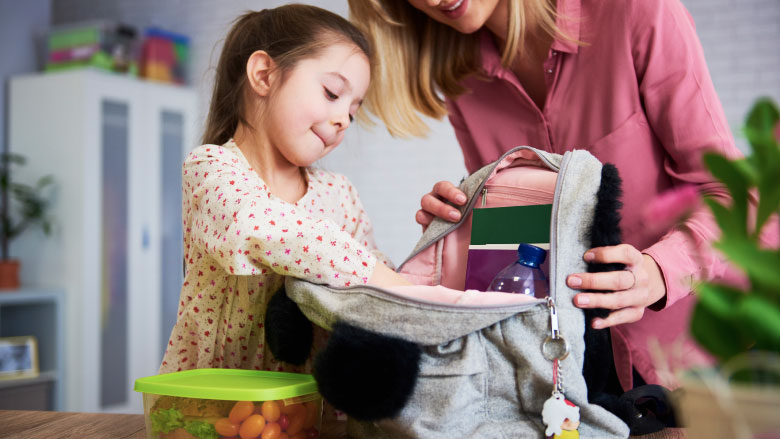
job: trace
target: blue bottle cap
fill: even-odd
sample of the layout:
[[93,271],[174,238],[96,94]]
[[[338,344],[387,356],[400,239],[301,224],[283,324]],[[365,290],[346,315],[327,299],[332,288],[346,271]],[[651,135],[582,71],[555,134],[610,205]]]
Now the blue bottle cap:
[[546,250],[529,244],[521,243],[518,247],[518,262],[529,267],[538,268],[545,260],[547,252]]

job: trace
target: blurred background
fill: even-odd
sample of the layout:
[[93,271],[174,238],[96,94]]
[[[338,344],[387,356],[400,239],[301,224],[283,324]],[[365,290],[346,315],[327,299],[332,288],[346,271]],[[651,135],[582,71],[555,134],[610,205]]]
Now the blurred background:
[[[182,272],[180,165],[187,152],[198,145],[209,102],[214,69],[223,38],[233,20],[246,10],[274,7],[288,2],[264,0],[0,0],[0,134],[10,175],[10,189],[2,204],[21,225],[37,225],[16,236],[5,232],[3,261],[19,261],[19,285],[6,285],[0,294],[0,338],[35,335],[38,363],[34,377],[0,380],[0,408],[142,413],[140,398],[131,390],[135,378],[155,374],[175,318]],[[377,244],[396,264],[401,263],[419,238],[420,228],[413,220],[421,197],[438,180],[460,181],[466,173],[454,134],[446,121],[430,121],[431,133],[426,139],[394,139],[381,127],[353,127],[342,145],[319,164],[322,168],[346,174],[356,186],[374,225]],[[780,0],[682,0],[695,20],[715,86],[741,150],[746,148],[739,131],[746,111],[757,97],[766,95],[780,101]],[[346,0],[303,1],[347,16]]]

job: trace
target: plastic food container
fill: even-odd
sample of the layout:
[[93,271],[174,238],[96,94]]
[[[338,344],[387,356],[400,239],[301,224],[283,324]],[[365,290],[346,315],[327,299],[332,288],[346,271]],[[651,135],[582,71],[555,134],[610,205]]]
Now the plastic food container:
[[143,392],[145,423],[148,438],[175,439],[259,438],[264,439],[311,439],[319,437],[322,414],[322,399],[312,376],[303,374],[227,369],[197,369],[136,379],[134,391]]

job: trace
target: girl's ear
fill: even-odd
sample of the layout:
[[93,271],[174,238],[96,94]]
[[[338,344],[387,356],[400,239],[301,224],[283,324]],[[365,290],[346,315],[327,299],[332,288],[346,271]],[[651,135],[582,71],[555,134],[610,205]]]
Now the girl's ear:
[[272,79],[272,70],[274,66],[274,62],[268,53],[262,50],[258,50],[251,54],[247,63],[247,75],[248,83],[252,90],[260,96],[269,96]]

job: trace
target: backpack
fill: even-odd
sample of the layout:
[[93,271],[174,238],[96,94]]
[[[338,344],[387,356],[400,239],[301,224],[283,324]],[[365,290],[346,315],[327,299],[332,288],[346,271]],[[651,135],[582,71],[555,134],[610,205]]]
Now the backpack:
[[[571,303],[574,292],[565,285],[566,274],[588,270],[581,256],[591,246],[591,229],[602,177],[602,164],[587,151],[575,150],[559,156],[529,147],[517,147],[465,179],[460,186],[470,199],[461,209],[462,219],[455,224],[439,220],[432,222],[399,272],[419,285],[392,290],[370,286],[329,287],[287,277],[284,290],[269,302],[266,324],[268,345],[276,356],[275,346],[295,346],[284,325],[295,319],[279,318],[282,301],[289,300],[313,323],[332,332],[325,350],[316,355],[314,376],[325,399],[350,416],[349,434],[357,438],[505,438],[546,437],[561,429],[543,423],[542,414],[559,385],[567,402],[579,407],[579,434],[584,438],[628,438],[628,425],[600,406],[589,403],[583,371],[585,314]],[[522,298],[512,294],[462,292],[472,209],[484,199],[484,189],[493,185],[525,188],[537,181],[540,170],[547,169],[542,185],[531,189],[553,194],[549,259],[550,294],[548,299]],[[553,360],[557,358],[557,373],[554,381]],[[510,199],[504,203],[529,202]]]

